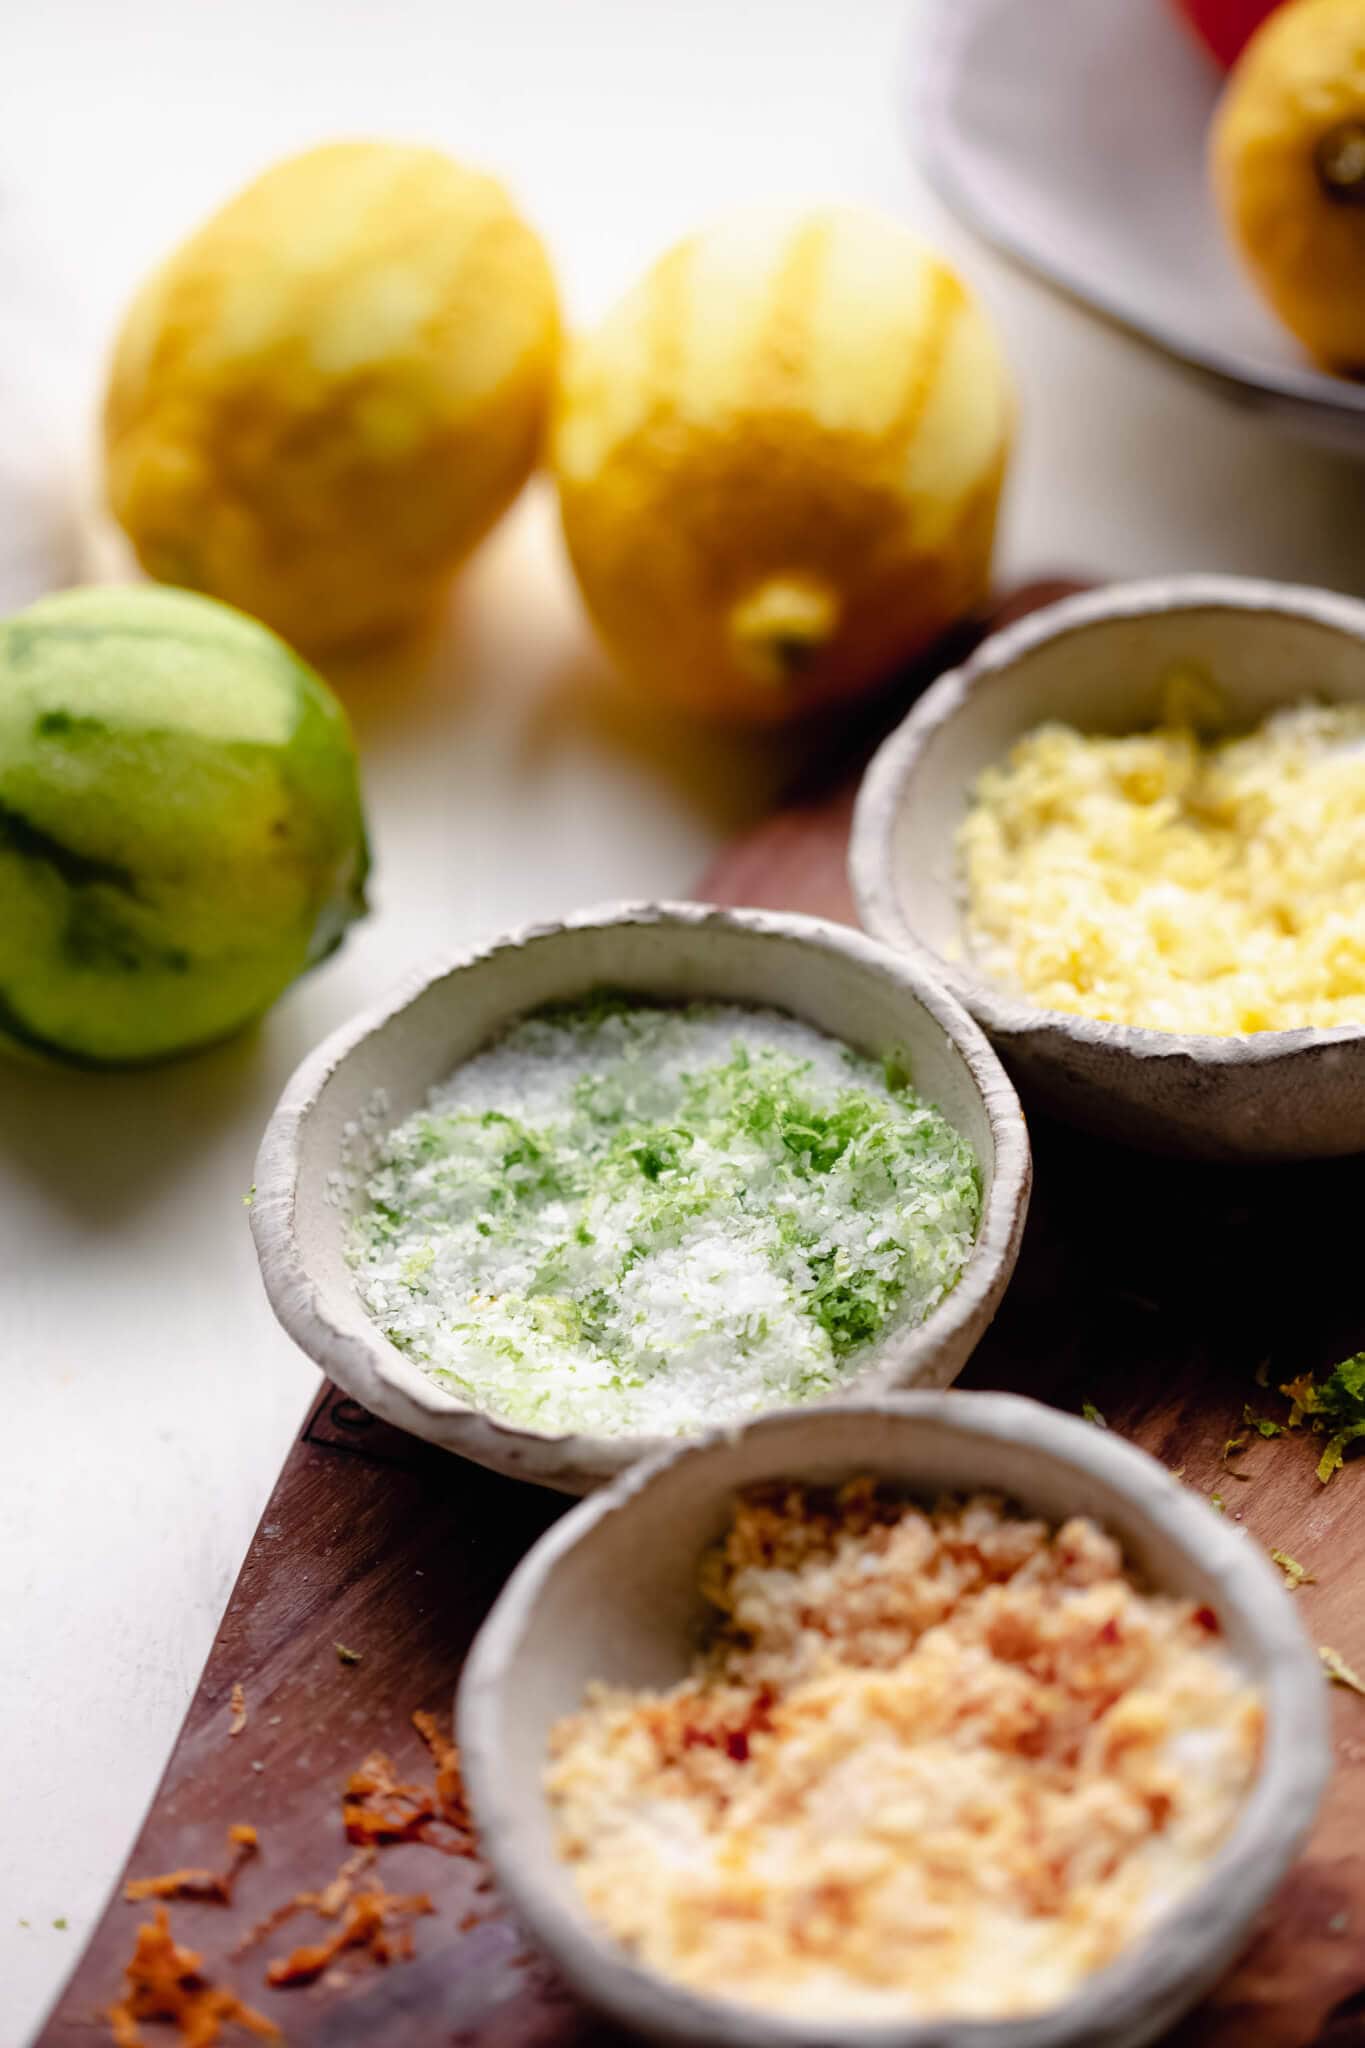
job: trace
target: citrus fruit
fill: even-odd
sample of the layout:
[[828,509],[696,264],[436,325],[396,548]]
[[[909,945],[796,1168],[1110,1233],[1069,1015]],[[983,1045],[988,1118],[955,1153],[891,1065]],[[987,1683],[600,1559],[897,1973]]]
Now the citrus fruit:
[[1365,373],[1365,0],[1290,0],[1275,11],[1251,40],[1225,85],[1212,131],[1211,164],[1215,193],[1228,229],[1258,287],[1285,325],[1328,369]]
[[984,597],[1014,407],[993,329],[955,274],[895,223],[834,206],[797,216],[742,216],[685,241],[665,255],[595,331],[569,350],[551,436],[567,547],[590,613],[623,672],[653,697],[722,719],[771,723],[856,694],[927,644]]
[[262,625],[209,599],[148,587],[73,590],[41,601],[0,626],[0,1044],[88,1067],[148,1062],[223,1038],[263,1011],[301,971],[333,949],[363,909],[367,854],[354,750],[344,711],[319,677]]
[[107,487],[112,510],[151,576],[230,600],[310,650],[364,641],[408,628],[429,609],[449,575],[519,491],[536,459],[556,361],[559,329],[554,284],[542,246],[497,182],[431,149],[361,141],[322,147],[271,168],[197,231],[144,286],[127,314],[115,351],[103,415]]

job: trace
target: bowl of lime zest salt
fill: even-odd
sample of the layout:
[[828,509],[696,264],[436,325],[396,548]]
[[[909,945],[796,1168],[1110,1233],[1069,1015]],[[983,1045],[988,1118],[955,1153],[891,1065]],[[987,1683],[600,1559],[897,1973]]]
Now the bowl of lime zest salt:
[[980,1033],[950,999],[871,940],[816,920],[684,905],[619,906],[517,934],[450,964],[328,1041],[294,1076],[262,1143],[252,1221],[270,1300],[286,1329],[335,1381],[383,1418],[494,1468],[580,1492],[665,1443],[766,1411],[892,1386],[944,1384],[959,1371],[993,1312],[1016,1258],[1030,1177],[1026,1132],[1011,1088]]

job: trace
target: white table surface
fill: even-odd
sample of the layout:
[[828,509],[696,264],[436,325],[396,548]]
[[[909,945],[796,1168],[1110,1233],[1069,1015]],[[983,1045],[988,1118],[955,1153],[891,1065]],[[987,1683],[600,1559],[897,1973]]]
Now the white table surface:
[[[0,1474],[0,1721],[5,1855],[0,1860],[0,2048],[27,2041],[76,1957],[152,1795],[246,1547],[317,1376],[272,1324],[257,1281],[242,1203],[262,1122],[295,1062],[324,1032],[425,958],[513,922],[619,894],[682,893],[723,835],[761,812],[784,773],[784,746],[712,736],[620,706],[607,693],[560,557],[551,506],[534,488],[465,574],[440,647],[400,678],[353,685],[377,861],[374,916],[247,1041],[160,1074],[107,1079],[0,1069],[0,1357],[8,1416]],[[949,247],[1000,318],[1022,387],[1023,431],[1005,519],[1000,568],[1008,577],[1078,566],[1098,575],[1217,568],[1365,589],[1365,470],[1273,437],[1003,271],[944,222],[909,165],[901,112],[916,8],[897,0],[330,0],[250,0],[186,7],[181,0],[51,0],[3,11],[0,45],[7,114],[0,128],[0,473],[17,471],[35,495],[30,513],[0,523],[0,602],[49,560],[60,577],[102,340],[142,269],[236,183],[277,154],[341,132],[424,137],[502,172],[549,240],[572,315],[591,317],[672,237],[736,201],[844,197],[899,213]]]

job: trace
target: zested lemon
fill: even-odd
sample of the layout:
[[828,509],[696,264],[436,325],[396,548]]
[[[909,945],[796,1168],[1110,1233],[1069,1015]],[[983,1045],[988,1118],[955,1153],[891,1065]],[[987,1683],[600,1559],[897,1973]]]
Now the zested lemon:
[[1365,0],[1291,0],[1274,12],[1248,45],[1226,85],[1212,131],[1211,163],[1215,190],[1225,222],[1254,280],[1282,322],[1328,369],[1365,374]]
[[322,147],[273,167],[214,216],[145,285],[128,313],[114,356],[104,416],[110,505],[151,576],[213,594],[263,618],[292,641],[313,649],[376,637],[411,625],[524,483],[536,459],[553,381],[559,334],[555,288],[543,248],[499,184],[432,149],[359,141]]
[[588,608],[620,667],[643,691],[695,711],[737,721],[774,722],[856,694],[931,641],[984,597],[1014,409],[1005,364],[989,323],[957,277],[897,224],[853,210],[829,208],[794,217],[743,216],[675,246],[589,337],[569,350],[551,439],[566,541]]

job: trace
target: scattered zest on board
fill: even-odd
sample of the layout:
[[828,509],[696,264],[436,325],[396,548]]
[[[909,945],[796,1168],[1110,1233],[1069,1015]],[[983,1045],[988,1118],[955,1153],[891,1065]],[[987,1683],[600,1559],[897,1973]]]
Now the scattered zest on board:
[[373,1863],[381,1846],[414,1841],[452,1855],[473,1858],[477,1853],[465,1803],[457,1747],[442,1731],[434,1715],[418,1709],[411,1719],[434,1759],[435,1779],[432,1787],[400,1781],[389,1758],[375,1751],[348,1779],[341,1804],[347,1838],[362,1846],[322,1891],[300,1893],[255,1928],[238,1950],[255,1945],[300,1909],[341,1922],[322,1942],[306,1944],[267,1965],[266,1982],[277,1989],[314,1982],[346,1951],[364,1950],[379,1964],[410,1960],[414,1952],[411,1928],[403,1923],[437,1910],[428,1894],[392,1894],[376,1880],[356,1891],[355,1879]]
[[282,2040],[280,2028],[225,1987],[215,1985],[200,1973],[201,1956],[175,1943],[165,1907],[158,1906],[153,1920],[140,1926],[133,1955],[125,1968],[126,1992],[107,2012],[115,2048],[145,2048],[140,2020],[172,2021],[188,2048],[214,2048],[225,2024],[233,2024],[263,2040]]
[[1319,1654],[1329,1680],[1365,1697],[1365,1681],[1345,1660],[1339,1651],[1327,1645],[1320,1645]]
[[[1250,1448],[1248,1432],[1265,1441],[1283,1437],[1309,1419],[1314,1430],[1325,1433],[1337,1422],[1343,1425],[1334,1432],[1318,1464],[1318,1476],[1325,1484],[1340,1467],[1349,1444],[1365,1433],[1365,1355],[1364,1351],[1340,1363],[1319,1387],[1311,1374],[1302,1375],[1279,1390],[1291,1402],[1291,1413],[1284,1423],[1258,1413],[1246,1402],[1242,1410],[1242,1431],[1224,1441],[1219,1467],[1229,1478],[1248,1482],[1253,1476],[1232,1463]],[[1291,1593],[1318,1582],[1317,1575],[1283,1549],[1274,1547],[1268,1554],[1281,1571],[1286,1589]],[[1081,1403],[1081,1416],[1097,1427],[1108,1428],[1107,1420],[1092,1402]],[[1270,1360],[1260,1361],[1253,1376],[1259,1387],[1270,1386]],[[1208,1497],[1215,1513],[1226,1514],[1226,1500],[1216,1491]],[[1321,1655],[1330,1675],[1337,1679],[1332,1660],[1339,1661],[1337,1652],[1324,1650]],[[1169,1468],[1176,1479],[1183,1478],[1185,1466]],[[1344,1676],[1337,1681],[1350,1686],[1352,1678]]]
[[222,1873],[200,1868],[186,1868],[162,1875],[129,1881],[125,1887],[125,1898],[133,1902],[153,1898],[230,1903],[235,1882],[244,1864],[258,1853],[257,1829],[247,1824],[236,1824],[228,1828],[228,1861]]
[[343,1952],[364,1948],[378,1964],[410,1960],[415,1952],[411,1929],[401,1923],[407,1919],[436,1912],[429,1894],[395,1895],[376,1883],[355,1894],[342,1909],[340,1926],[322,1941],[298,1947],[289,1955],[272,1961],[266,1969],[266,1982],[275,1989],[314,1982]]
[[235,1737],[241,1734],[247,1725],[248,1715],[243,1684],[239,1681],[234,1683],[231,1689],[229,1704],[231,1716],[228,1731],[229,1737]]
[[441,1729],[435,1717],[428,1711],[418,1709],[412,1716],[413,1726],[426,1744],[436,1765],[435,1792],[440,1817],[451,1826],[460,1830],[468,1837],[469,1846],[466,1854],[478,1853],[463,1786],[458,1747]]
[[326,1919],[336,1919],[350,1899],[356,1877],[374,1863],[377,1853],[376,1849],[369,1848],[357,1852],[343,1863],[334,1877],[320,1891],[303,1890],[283,1902],[252,1927],[238,1941],[231,1953],[236,1960],[251,1951],[300,1911],[311,1910]]
[[1341,1362],[1320,1385],[1312,1374],[1303,1374],[1281,1387],[1280,1392],[1292,1403],[1287,1427],[1296,1429],[1306,1418],[1313,1431],[1329,1437],[1318,1463],[1317,1476],[1322,1483],[1328,1483],[1342,1464],[1351,1444],[1365,1435],[1365,1350]]
[[1246,1439],[1243,1434],[1226,1441],[1223,1448],[1221,1462],[1228,1470],[1231,1477],[1237,1480],[1248,1481],[1252,1475],[1232,1468],[1230,1460],[1244,1452],[1246,1448]]
[[[415,1952],[411,1921],[438,1910],[428,1893],[393,1894],[375,1877],[358,1885],[385,1845],[416,1842],[455,1857],[475,1859],[479,1853],[464,1795],[458,1749],[432,1713],[417,1709],[411,1721],[431,1755],[435,1778],[430,1785],[401,1782],[389,1758],[373,1752],[345,1783],[341,1813],[348,1838],[360,1845],[321,1889],[300,1891],[274,1908],[238,1939],[230,1954],[240,1960],[298,1913],[309,1911],[336,1925],[322,1938],[267,1963],[265,1984],[278,1990],[315,1983],[346,1953],[364,1954],[379,1965],[410,1960]],[[114,2048],[147,2048],[138,2023],[143,2020],[174,2021],[186,2048],[215,2048],[224,2025],[232,2022],[263,2039],[281,2039],[277,2025],[201,1974],[199,1955],[174,1943],[164,1908],[158,1907],[155,1920],[139,1928],[133,1956],[125,1968],[127,1991],[107,2012]],[[223,1872],[192,1868],[129,1882],[124,1893],[131,1900],[158,1898],[230,1905],[237,1875],[259,1847],[255,1828],[241,1823],[228,1829],[229,1861]],[[489,1917],[485,1910],[467,1912],[460,1924],[465,1931]],[[475,1889],[490,1889],[485,1877]]]
[[342,1813],[348,1840],[363,1845],[418,1840],[454,1856],[473,1857],[477,1852],[465,1802],[457,1747],[442,1733],[433,1715],[420,1709],[411,1717],[414,1726],[431,1752],[436,1768],[433,1786],[400,1782],[391,1761],[381,1753],[372,1753],[350,1777],[344,1791]]

